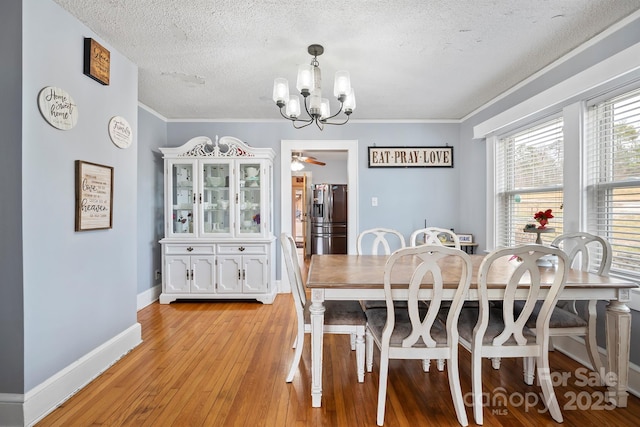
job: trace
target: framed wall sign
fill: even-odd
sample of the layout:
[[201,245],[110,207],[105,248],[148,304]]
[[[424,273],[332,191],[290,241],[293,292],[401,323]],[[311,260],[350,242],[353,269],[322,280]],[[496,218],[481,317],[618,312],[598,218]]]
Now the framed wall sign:
[[75,200],[76,206],[75,227],[75,231],[83,231],[105,229],[112,229],[113,180],[113,167],[96,164],[79,160],[76,160],[75,165],[76,177]]
[[109,85],[110,73],[110,52],[96,41],[90,38],[84,38],[84,62],[83,73],[91,78],[104,85]]
[[453,168],[453,147],[433,146],[435,147],[368,147],[368,164],[369,168],[381,168],[442,167]]
[[457,234],[457,235],[459,239],[460,243],[473,243],[473,235],[471,234]]
[[127,148],[131,145],[133,138],[132,130],[131,127],[126,119],[120,116],[113,116],[109,122],[108,126],[108,130],[110,138],[115,145],[120,148]]
[[38,93],[38,106],[41,114],[46,121],[52,126],[61,130],[70,130],[75,126],[78,120],[78,108],[70,94],[63,89],[56,87],[46,86]]

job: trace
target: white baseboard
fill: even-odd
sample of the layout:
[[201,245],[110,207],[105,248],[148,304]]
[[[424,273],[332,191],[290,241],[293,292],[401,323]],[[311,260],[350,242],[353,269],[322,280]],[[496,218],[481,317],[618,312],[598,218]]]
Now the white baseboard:
[[157,284],[157,285],[141,293],[137,294],[137,311],[138,311],[158,300],[162,289],[161,284]]
[[122,357],[142,342],[141,335],[141,327],[140,323],[136,323],[123,332],[106,342],[23,395],[15,394],[0,394],[0,426],[31,426],[44,417],[107,369]]
[[[553,342],[555,350],[561,352],[585,366],[590,368],[591,365],[583,339],[576,337],[553,337]],[[640,366],[630,362],[629,369],[629,380],[628,385],[629,389],[629,393],[637,397],[640,397]],[[599,347],[599,351],[602,363],[606,367],[608,362],[606,350]]]

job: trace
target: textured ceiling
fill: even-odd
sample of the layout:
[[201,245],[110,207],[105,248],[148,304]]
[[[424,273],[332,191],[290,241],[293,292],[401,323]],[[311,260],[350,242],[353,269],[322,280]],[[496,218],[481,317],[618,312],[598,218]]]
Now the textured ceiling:
[[294,89],[298,64],[311,62],[306,47],[314,43],[322,44],[326,51],[318,59],[323,73],[325,92],[332,92],[334,71],[348,69],[358,98],[353,119],[389,120],[460,119],[610,26],[640,8],[640,0],[306,0],[190,0],[54,0],[94,31],[107,43],[139,66],[139,101],[169,119],[278,119],[279,113],[271,98],[274,77],[285,77]]

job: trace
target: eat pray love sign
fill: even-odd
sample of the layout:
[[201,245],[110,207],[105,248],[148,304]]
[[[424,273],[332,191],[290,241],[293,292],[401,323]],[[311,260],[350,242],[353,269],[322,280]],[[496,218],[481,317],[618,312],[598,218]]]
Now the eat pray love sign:
[[419,167],[453,167],[453,147],[368,147],[369,151],[368,159],[370,168],[381,167],[394,167],[398,168]]

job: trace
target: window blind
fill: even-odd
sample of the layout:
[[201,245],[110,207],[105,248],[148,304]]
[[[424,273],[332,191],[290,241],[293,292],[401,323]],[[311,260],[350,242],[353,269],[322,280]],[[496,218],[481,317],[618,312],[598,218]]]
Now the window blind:
[[608,239],[613,248],[612,273],[627,276],[640,277],[640,89],[638,89],[596,104],[589,107],[587,147],[587,227],[590,232]]
[[563,119],[560,117],[532,127],[509,136],[499,139],[495,151],[496,214],[495,225],[497,246],[510,246],[534,242],[536,238],[535,233],[526,233],[522,230],[528,224],[536,223],[533,217],[536,212],[552,209],[554,217],[546,227],[555,229],[554,233],[545,234],[543,239],[547,244],[557,235],[562,233],[563,173],[564,150],[563,137]]

